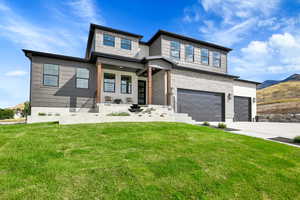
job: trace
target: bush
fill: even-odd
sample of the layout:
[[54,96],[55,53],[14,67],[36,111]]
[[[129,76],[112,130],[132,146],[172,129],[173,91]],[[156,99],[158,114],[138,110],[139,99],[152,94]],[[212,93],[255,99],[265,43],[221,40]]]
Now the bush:
[[30,114],[31,110],[30,103],[29,102],[25,102],[24,105],[24,110],[22,112],[22,117],[26,117],[31,114],[31,112]]
[[294,139],[295,144],[296,143],[300,143],[300,136],[296,136]]
[[130,114],[126,112],[115,112],[117,113],[112,113],[106,115],[108,116],[130,116]]
[[39,111],[38,116],[46,116],[46,113],[40,112]]
[[5,119],[12,119],[14,116],[14,111],[10,109],[0,109],[0,120]]
[[205,126],[210,126],[210,123],[206,121],[205,122],[204,121],[202,125]]
[[228,127],[227,126],[225,123],[218,123],[218,128],[224,129]]

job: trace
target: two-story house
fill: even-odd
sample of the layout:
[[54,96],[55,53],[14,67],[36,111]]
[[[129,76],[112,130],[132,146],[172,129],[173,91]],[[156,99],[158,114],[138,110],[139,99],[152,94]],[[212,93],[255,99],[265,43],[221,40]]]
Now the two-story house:
[[57,113],[58,115],[71,112],[101,112],[101,105],[109,104],[112,109],[114,105],[144,104],[149,105],[167,105],[178,113],[186,113],[197,121],[252,121],[256,114],[256,82],[241,79],[237,76],[228,74],[227,55],[232,49],[170,32],[160,30],[147,42],[141,40],[143,36],[99,25],[91,24],[88,38],[85,58],[74,57],[27,50],[23,50],[25,54],[31,61],[30,101],[31,105],[31,115],[37,115],[41,113]]

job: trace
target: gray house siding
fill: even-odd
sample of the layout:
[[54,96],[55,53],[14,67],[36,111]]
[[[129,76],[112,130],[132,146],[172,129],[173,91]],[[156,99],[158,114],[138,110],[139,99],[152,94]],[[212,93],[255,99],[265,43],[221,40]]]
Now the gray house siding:
[[162,70],[158,72],[153,76],[153,104],[158,105],[165,105],[166,101],[166,81],[165,72],[166,71]]
[[[223,73],[227,73],[227,54],[225,51],[210,47],[194,43],[171,37],[163,35],[162,37],[161,35],[161,49],[162,47],[161,55],[168,58],[172,59],[170,56],[170,41],[176,41],[180,43],[180,59],[178,60],[174,60],[180,65],[196,69],[200,69],[213,72]],[[185,60],[185,46],[188,45],[192,45],[194,48],[194,62],[189,62]],[[209,65],[202,64],[201,61],[201,48],[205,48],[209,50]],[[221,55],[221,66],[219,67],[214,67],[213,64],[213,55],[212,55],[214,51],[219,52]]]
[[149,48],[149,56],[157,56],[159,55],[160,57],[161,53],[162,47],[161,45],[162,45],[161,41],[161,37],[160,37],[156,40],[155,40]]
[[[41,57],[33,57],[32,60],[31,93],[31,107],[59,107],[82,108],[93,108],[95,105],[95,88],[96,84],[95,75],[95,66],[90,64],[56,59]],[[43,64],[55,64],[59,65],[59,87],[44,86],[43,83]],[[86,68],[90,71],[89,88],[87,89],[82,89],[76,88],[76,68]]]

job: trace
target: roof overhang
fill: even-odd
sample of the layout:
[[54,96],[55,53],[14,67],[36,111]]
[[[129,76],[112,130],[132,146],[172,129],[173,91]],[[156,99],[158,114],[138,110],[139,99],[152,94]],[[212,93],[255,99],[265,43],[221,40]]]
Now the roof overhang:
[[164,35],[180,39],[191,42],[196,43],[207,46],[212,47],[218,49],[220,49],[224,51],[229,52],[233,49],[226,47],[211,43],[200,40],[195,39],[193,38],[178,34],[170,32],[163,30],[158,30],[154,36],[145,44],[148,44],[150,46],[154,41],[162,35]]
[[70,61],[74,61],[88,63],[90,62],[90,60],[83,58],[69,56],[57,54],[43,52],[35,51],[24,49],[21,50],[24,52],[25,56],[31,59],[32,56],[37,56],[51,58],[60,59]]
[[262,83],[259,82],[248,80],[238,78],[234,80],[237,81],[248,83],[254,84],[258,85]]

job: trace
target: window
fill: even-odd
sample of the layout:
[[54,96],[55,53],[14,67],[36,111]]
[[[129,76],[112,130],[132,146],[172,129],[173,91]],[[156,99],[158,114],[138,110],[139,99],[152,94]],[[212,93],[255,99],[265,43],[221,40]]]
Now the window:
[[185,57],[186,61],[191,62],[195,61],[194,60],[194,47],[191,45],[187,45],[185,48]]
[[89,88],[89,70],[87,69],[81,68],[77,68],[76,71],[76,88]]
[[213,52],[213,66],[216,67],[220,67],[221,63],[221,56],[219,52]]
[[206,49],[202,48],[201,51],[201,63],[204,64],[208,65],[209,63],[209,53],[208,49]]
[[171,41],[171,42],[170,46],[171,44],[170,55],[172,57],[178,59],[180,58],[180,44],[179,42]]
[[121,39],[121,48],[124,49],[131,50],[131,40],[127,39]]
[[43,69],[43,85],[46,86],[52,86],[56,87],[58,86],[59,74],[59,67],[58,65],[50,64],[44,64]]
[[131,76],[129,76],[121,75],[121,93],[126,94],[131,94],[132,92],[132,85]]
[[104,73],[104,92],[115,92],[115,74],[108,73]]
[[103,44],[107,46],[111,46],[114,47],[115,45],[115,37],[111,35],[107,34],[104,34],[103,37]]

